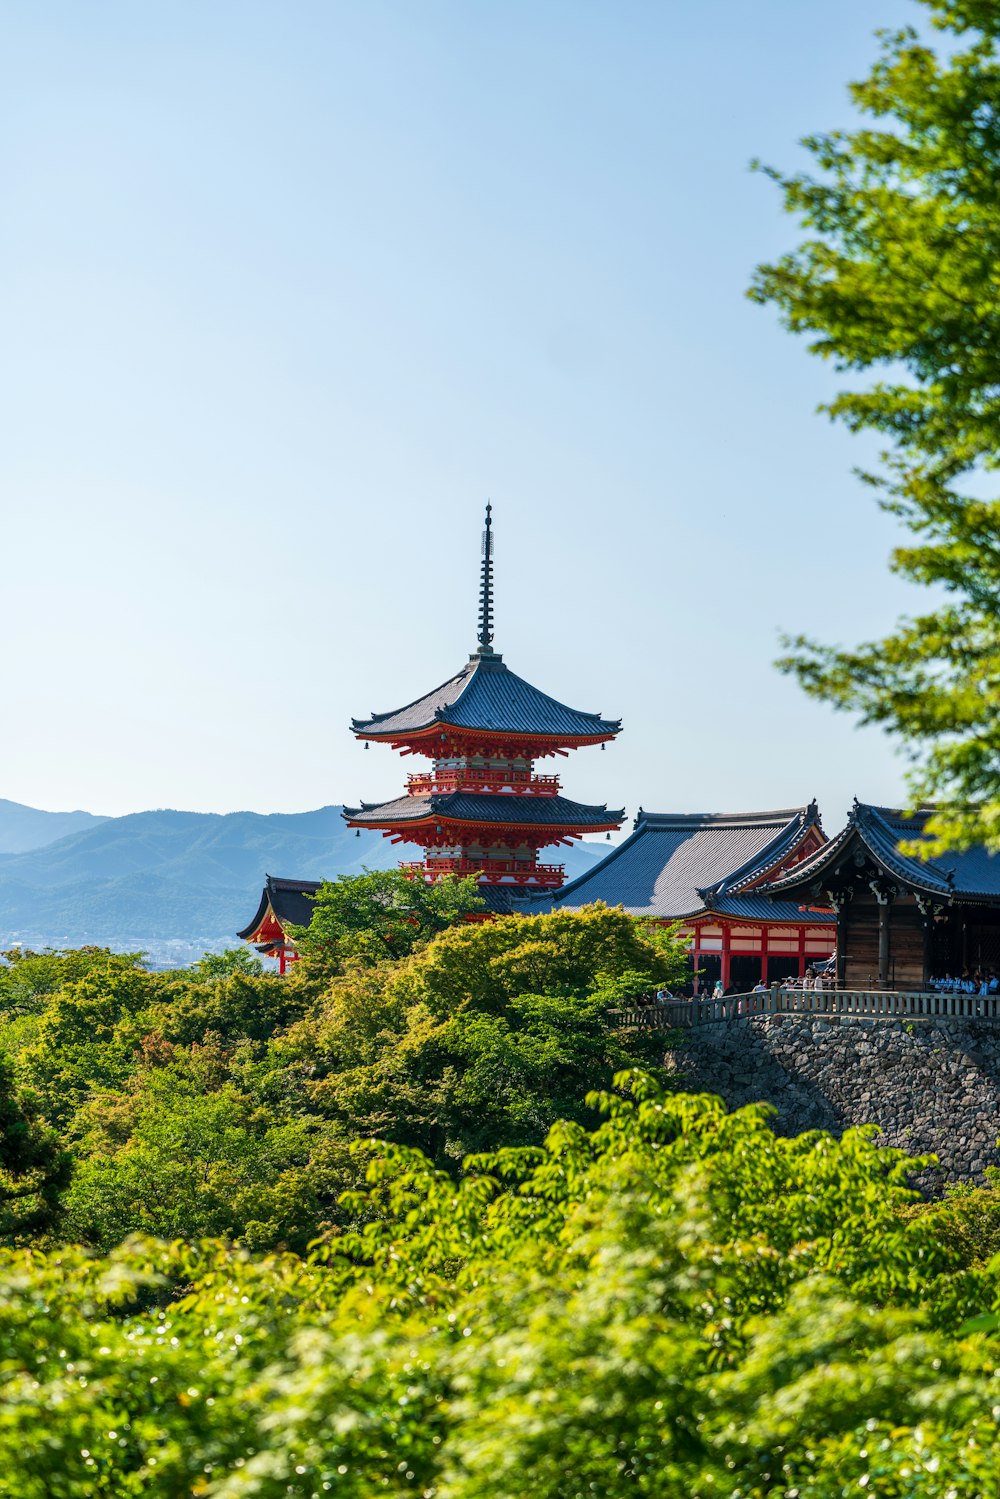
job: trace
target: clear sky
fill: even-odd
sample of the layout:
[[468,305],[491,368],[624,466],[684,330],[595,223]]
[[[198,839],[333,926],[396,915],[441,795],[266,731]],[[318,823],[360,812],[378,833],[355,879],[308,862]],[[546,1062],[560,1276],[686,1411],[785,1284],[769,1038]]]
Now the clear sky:
[[833,377],[744,293],[755,263],[794,244],[795,227],[749,159],[796,164],[802,134],[852,120],[845,84],[868,69],[874,28],[919,18],[908,0],[713,0],[545,0],[396,0],[40,2],[4,8],[0,100],[4,231],[0,237],[0,471],[6,659],[0,795],[42,807],[116,813],[151,808],[290,810],[397,794],[406,764],[382,748],[365,754],[348,733],[349,717],[397,707],[455,672],[474,645],[481,507],[493,498],[497,538],[496,644],[514,670],[571,705],[625,719],[617,745],[563,763],[570,796],[656,810],[764,809],[818,798],[832,832],[851,801],[897,798],[903,767],[885,740],[809,702],[772,668],[780,628],[847,642],[884,630],[913,600],[885,569],[896,531],[850,472],[870,452],[815,412]]

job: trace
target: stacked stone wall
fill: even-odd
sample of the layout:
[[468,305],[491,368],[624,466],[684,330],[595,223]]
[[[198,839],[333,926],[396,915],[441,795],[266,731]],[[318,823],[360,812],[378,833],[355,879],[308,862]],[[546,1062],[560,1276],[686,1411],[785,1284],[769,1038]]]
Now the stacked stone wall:
[[778,1108],[773,1127],[786,1136],[818,1127],[839,1134],[847,1127],[872,1122],[881,1128],[881,1142],[918,1155],[934,1153],[941,1165],[926,1178],[926,1186],[981,1179],[986,1166],[1000,1164],[1000,1024],[954,1019],[904,1020],[802,1014],[742,1018],[690,1030],[666,1056],[666,1066],[685,1091],[718,1093],[730,1108],[764,1100]]

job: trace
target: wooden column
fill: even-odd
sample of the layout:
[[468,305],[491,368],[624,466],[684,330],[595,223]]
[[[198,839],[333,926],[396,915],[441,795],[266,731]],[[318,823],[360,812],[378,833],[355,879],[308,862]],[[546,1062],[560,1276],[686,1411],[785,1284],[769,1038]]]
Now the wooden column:
[[760,929],[761,955],[761,982],[765,984],[768,982],[768,954],[769,950],[768,931],[768,927],[764,924]]
[[887,987],[889,982],[890,946],[890,914],[891,906],[888,896],[877,895],[879,915],[878,944],[878,982],[880,987]]
[[731,938],[729,925],[723,921],[722,925],[721,968],[721,979],[724,991],[730,987],[730,952]]

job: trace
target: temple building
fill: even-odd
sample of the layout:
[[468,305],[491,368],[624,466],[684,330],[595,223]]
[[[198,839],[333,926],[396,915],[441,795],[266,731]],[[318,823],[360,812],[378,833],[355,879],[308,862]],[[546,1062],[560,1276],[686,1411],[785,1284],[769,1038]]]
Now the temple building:
[[928,860],[900,852],[900,842],[922,842],[931,809],[908,815],[896,810],[856,802],[844,831],[771,885],[770,892],[776,901],[834,908],[837,922],[837,977],[848,989],[924,990],[933,978],[976,970],[1000,972],[1000,858],[980,846]]
[[831,909],[804,909],[799,899],[774,899],[770,888],[827,845],[815,802],[803,807],[770,812],[726,814],[650,813],[639,810],[631,835],[594,868],[548,897],[533,897],[529,910],[574,910],[597,901],[623,906],[629,914],[662,923],[680,923],[680,932],[690,939],[693,970],[702,991],[720,979],[724,987],[745,990],[762,980],[766,983],[803,974],[808,964],[829,958],[834,951],[836,915]]
[[283,975],[296,956],[295,948],[287,930],[291,927],[308,927],[312,916],[312,900],[322,882],[279,878],[266,874],[264,888],[257,911],[248,925],[236,934],[240,939],[252,943],[261,956],[277,959],[279,974]]
[[625,812],[576,802],[562,795],[558,775],[537,773],[536,762],[586,746],[606,744],[620,732],[621,722],[566,706],[513,673],[493,647],[493,537],[491,505],[487,505],[482,551],[478,644],[468,661],[452,678],[400,709],[351,722],[357,739],[387,745],[403,754],[425,756],[430,767],[408,775],[405,796],[343,810],[350,827],[376,830],[397,842],[417,843],[425,852],[422,860],[401,865],[415,878],[431,882],[448,875],[475,875],[489,911],[509,911],[513,899],[563,885],[564,866],[538,859],[542,850],[591,834],[617,830]]

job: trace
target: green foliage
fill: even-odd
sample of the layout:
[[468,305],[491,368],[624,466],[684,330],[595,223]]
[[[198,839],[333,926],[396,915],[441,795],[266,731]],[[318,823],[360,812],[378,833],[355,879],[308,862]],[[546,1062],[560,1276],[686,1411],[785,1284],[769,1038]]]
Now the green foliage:
[[0,1057],[0,1243],[11,1245],[48,1234],[54,1229],[62,1213],[62,1198],[70,1180],[71,1160],[69,1153],[62,1148],[56,1134],[35,1118],[16,1088],[13,1069],[6,1058]]
[[49,950],[40,953],[27,949],[17,948],[0,953],[0,1004],[0,1011],[20,1013],[37,1013],[43,1008],[48,997],[68,983],[85,977],[93,972],[126,973],[137,969],[142,957],[140,953],[120,954],[98,947],[86,947],[65,951]]
[[4,1419],[0,1423],[0,1493],[27,1499],[199,1495],[207,1499],[420,1495],[443,1499],[575,1499],[575,1495],[833,1499],[857,1492],[899,1499],[982,1499],[1000,1487],[996,1335],[961,1329],[971,1311],[992,1312],[998,1298],[995,1274],[966,1269],[911,1206],[906,1159],[852,1130],[839,1142],[818,1133],[787,1141],[774,1136],[760,1107],[727,1115],[714,1099],[667,1096],[637,1074],[617,1081],[633,1093],[596,1099],[606,1118],[594,1131],[561,1124],[541,1148],[492,1152],[457,1183],[406,1148],[372,1153],[368,1189],[354,1206],[368,1227],[322,1245],[307,1262],[289,1255],[259,1260],[208,1242],[197,1248],[133,1241],[101,1261],[71,1251],[7,1257],[0,1311]]
[[[617,983],[651,985],[670,958],[619,911],[460,925],[434,937],[429,930],[445,907],[425,912],[423,933],[404,921],[410,954],[377,962],[356,951],[336,959],[337,974],[325,981],[307,961],[283,979],[228,956],[173,973],[146,973],[134,959],[96,952],[29,955],[19,963],[24,1014],[13,1005],[1,1027],[20,1085],[19,1105],[56,1127],[76,1166],[60,1233],[106,1250],[133,1231],[183,1238],[211,1234],[263,1249],[284,1244],[301,1250],[323,1228],[349,1224],[338,1196],[358,1180],[348,1143],[367,1134],[421,1147],[455,1173],[468,1152],[489,1146],[539,1143],[557,1117],[592,1121],[583,1097],[625,1065],[657,1062],[663,1039],[609,1029],[603,1012]],[[368,876],[339,885],[338,899],[357,889],[359,909],[373,897]]]
[[246,946],[234,949],[227,949],[221,953],[205,953],[201,960],[192,965],[191,973],[199,979],[218,982],[237,974],[253,977],[260,977],[266,971],[260,958],[252,954]]
[[809,336],[811,350],[854,377],[827,409],[855,431],[874,430],[888,443],[879,472],[864,475],[884,507],[900,517],[915,539],[893,553],[892,566],[902,577],[935,590],[935,606],[901,624],[889,638],[844,650],[794,638],[782,665],[812,695],[894,732],[916,762],[911,778],[912,799],[940,804],[930,828],[938,851],[981,841],[1000,848],[1000,503],[990,476],[1000,463],[1000,291],[995,270],[1000,257],[1000,25],[993,0],[921,0],[934,26],[950,34],[948,50],[936,48],[912,30],[883,35],[881,56],[866,79],[852,86],[852,98],[870,122],[858,130],[815,135],[806,140],[817,174],[771,175],[808,236],[795,251],[757,270],[751,296],[777,305],[789,330]]
[[210,1234],[264,1249],[281,1243],[303,1252],[311,1239],[338,1217],[338,1196],[358,1180],[345,1141],[321,1120],[284,1115],[275,1108],[266,1108],[232,1079],[226,1050],[216,1045],[166,1049],[120,1093],[95,1097],[76,1117],[73,1140],[80,1160],[67,1200],[66,1237],[109,1249],[131,1233],[143,1232],[171,1239]]
[[316,895],[309,928],[291,928],[306,973],[328,975],[338,972],[346,959],[367,964],[402,959],[419,946],[466,915],[484,909],[475,878],[448,877],[433,884],[407,878],[400,870],[368,871],[361,876],[340,875],[335,881],[323,883]]
[[604,1013],[623,985],[630,993],[647,992],[686,961],[678,944],[653,943],[625,913],[598,905],[583,911],[455,925],[402,964],[353,970],[333,982],[305,1019],[276,1041],[273,1053],[303,1084],[310,1108],[350,1130],[420,1147],[441,1164],[457,1165],[465,1155],[487,1145],[538,1142],[556,1118],[591,1119],[583,1098],[589,1089],[608,1085],[615,1071],[635,1061],[654,1065],[663,1051],[664,1038],[610,1029]]

